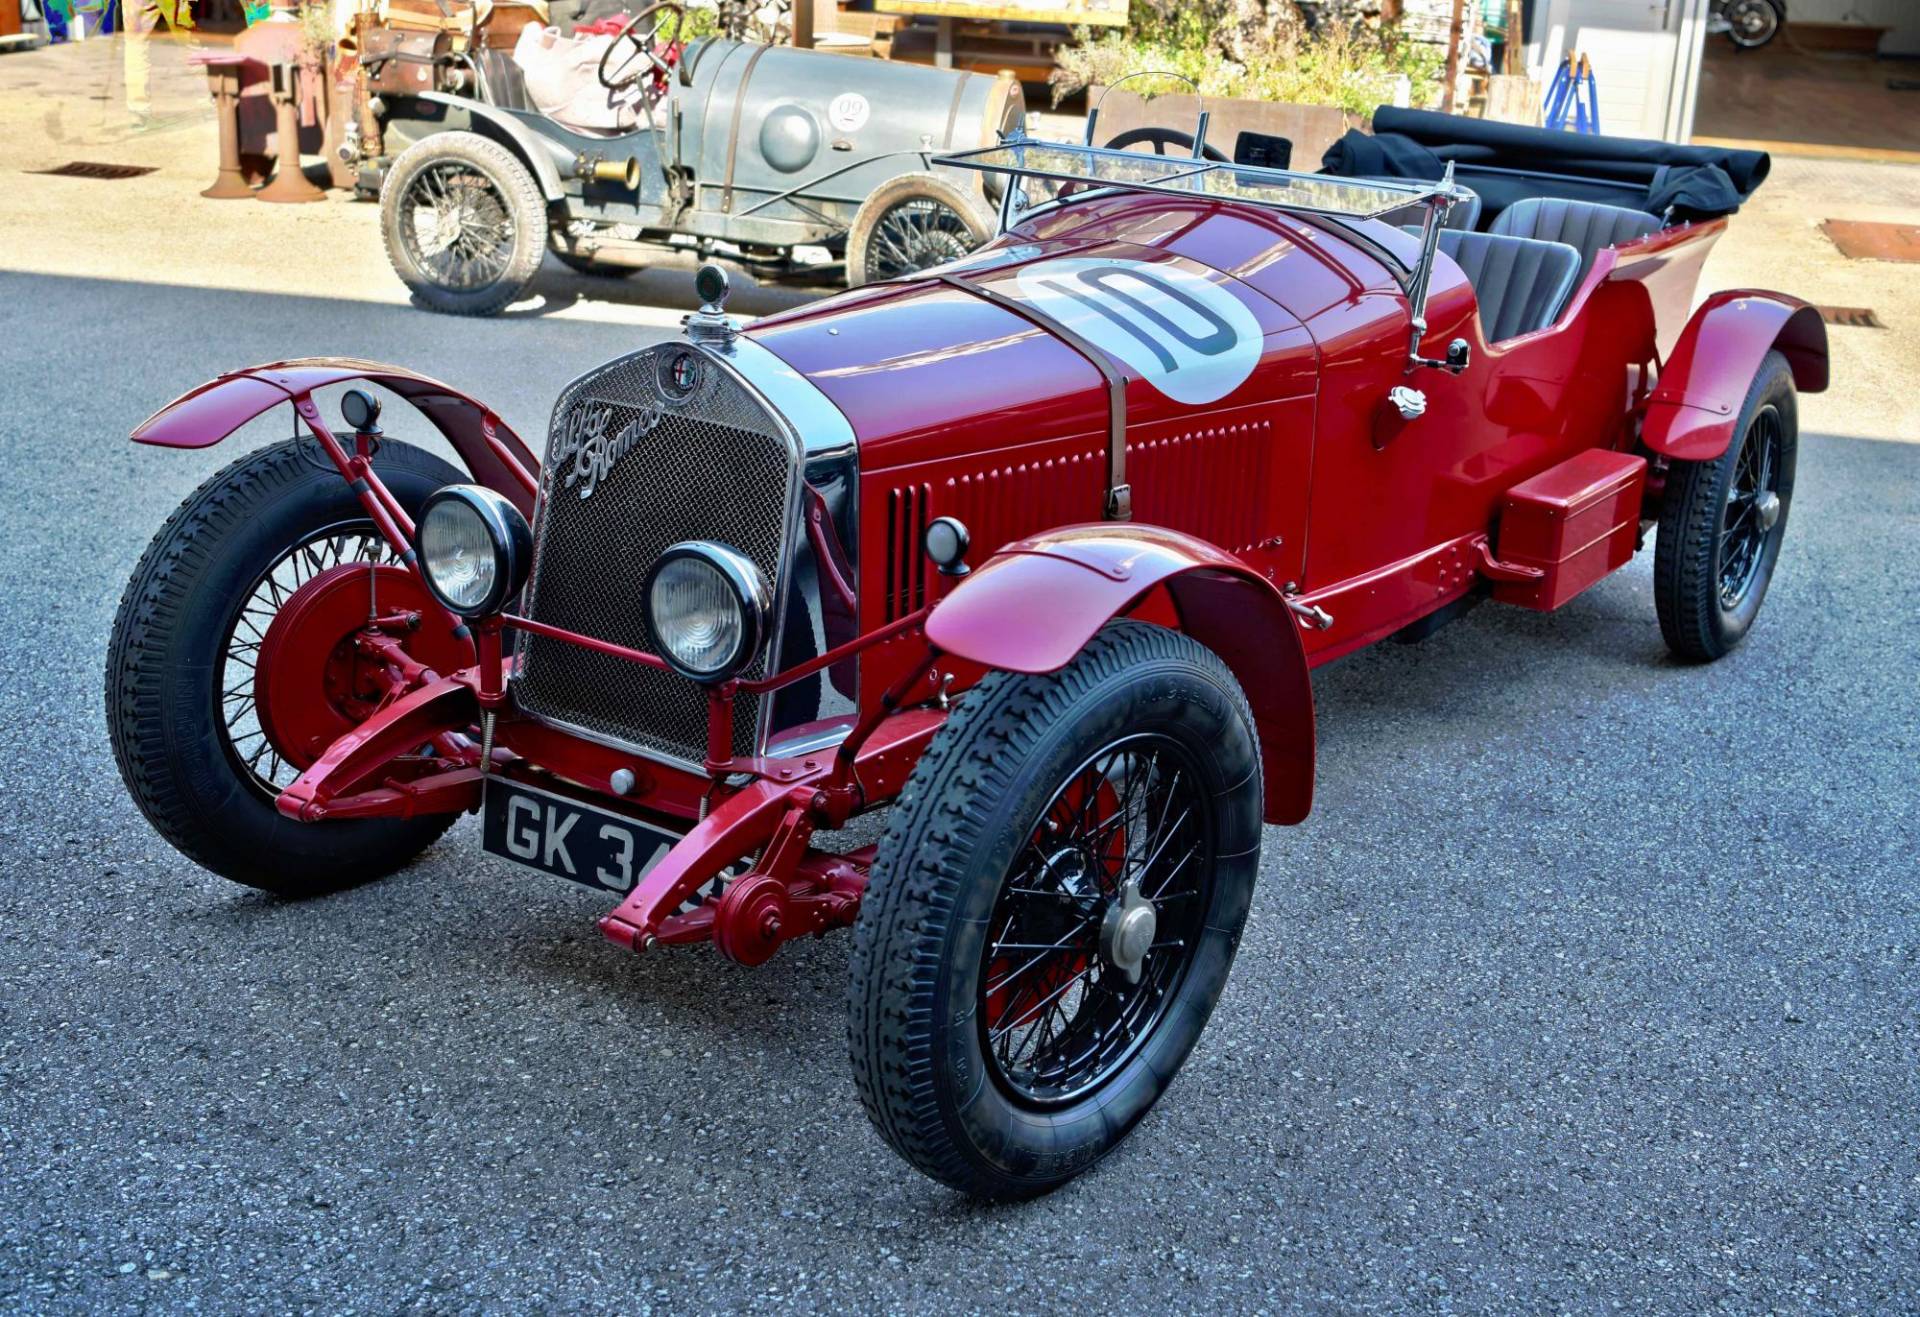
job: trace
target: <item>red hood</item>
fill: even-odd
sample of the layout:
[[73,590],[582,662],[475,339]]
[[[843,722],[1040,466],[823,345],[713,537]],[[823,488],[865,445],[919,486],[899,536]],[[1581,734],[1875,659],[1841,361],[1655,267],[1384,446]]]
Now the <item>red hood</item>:
[[[748,334],[809,378],[847,415],[861,443],[863,470],[977,453],[1026,441],[1102,431],[1107,421],[1103,376],[1073,348],[1020,315],[938,280],[923,279],[850,292],[752,326]],[[1234,299],[1258,366],[1230,390],[1213,397],[1176,397],[1137,371],[1127,399],[1131,426],[1312,392],[1318,354],[1302,322],[1352,297],[1375,280],[1352,273],[1355,264],[1387,283],[1387,275],[1355,249],[1287,217],[1207,202],[1131,194],[1090,200],[1041,216],[941,272],[1018,300],[1033,301],[1035,267],[1081,270],[1107,261],[1159,273],[1189,289],[1196,278]]]

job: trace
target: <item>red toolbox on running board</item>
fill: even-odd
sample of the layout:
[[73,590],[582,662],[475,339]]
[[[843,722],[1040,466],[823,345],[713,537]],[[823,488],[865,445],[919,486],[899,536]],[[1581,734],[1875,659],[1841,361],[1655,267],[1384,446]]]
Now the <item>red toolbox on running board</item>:
[[1494,598],[1537,610],[1556,609],[1608,573],[1626,563],[1635,553],[1647,465],[1643,456],[1591,448],[1513,487],[1506,495],[1497,533],[1497,556],[1502,562],[1541,569],[1544,575],[1535,581],[1496,584]]

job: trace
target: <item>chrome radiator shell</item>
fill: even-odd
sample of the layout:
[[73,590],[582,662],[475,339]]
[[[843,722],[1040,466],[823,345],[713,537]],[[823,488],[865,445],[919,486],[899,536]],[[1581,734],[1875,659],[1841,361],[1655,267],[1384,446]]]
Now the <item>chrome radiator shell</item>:
[[[774,639],[739,676],[757,678],[775,669],[786,608],[791,550],[797,531],[804,449],[790,427],[719,354],[679,339],[613,360],[572,382],[556,403],[542,475],[533,564],[522,611],[536,621],[645,652],[655,652],[646,627],[642,588],[648,569],[666,547],[692,538],[725,542],[751,559],[774,589]],[[696,767],[707,758],[707,689],[681,676],[524,631],[519,637],[512,691],[518,708],[544,721],[669,762]],[[742,695],[736,704],[731,754],[755,754],[763,728],[762,698]]]

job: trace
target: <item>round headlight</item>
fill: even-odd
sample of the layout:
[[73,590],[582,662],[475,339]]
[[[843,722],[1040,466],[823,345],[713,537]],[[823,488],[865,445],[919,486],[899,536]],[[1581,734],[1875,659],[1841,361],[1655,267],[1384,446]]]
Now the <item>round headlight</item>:
[[473,485],[450,485],[435,491],[426,501],[417,524],[417,547],[426,583],[443,605],[461,617],[476,618],[499,611],[524,583],[531,561],[531,533],[525,518],[513,504],[493,490]]
[[772,594],[759,568],[738,551],[713,542],[691,541],[672,546],[661,555],[645,582],[646,618],[656,652],[683,675],[701,682],[723,681],[751,663],[766,636]]

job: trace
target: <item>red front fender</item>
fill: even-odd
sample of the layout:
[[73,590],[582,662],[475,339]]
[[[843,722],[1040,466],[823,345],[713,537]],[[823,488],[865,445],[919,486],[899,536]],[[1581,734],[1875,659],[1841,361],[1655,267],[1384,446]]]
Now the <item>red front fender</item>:
[[1797,299],[1765,291],[1735,290],[1715,294],[1696,310],[1674,348],[1649,399],[1642,430],[1642,442],[1653,453],[1676,460],[1710,461],[1722,455],[1731,439],[1745,396],[1768,351],[1777,347],[1786,358],[1800,392],[1822,392],[1828,385],[1828,353],[1825,326],[1816,308]]
[[1234,555],[1192,536],[1139,524],[1094,523],[1067,528],[1011,544],[995,555],[935,607],[925,626],[929,640],[947,653],[993,668],[1024,673],[1048,673],[1068,663],[1102,627],[1163,584],[1172,598],[1182,630],[1215,652],[1233,671],[1249,700],[1261,738],[1267,822],[1293,824],[1305,818],[1311,807],[1315,754],[1314,708],[1306,658],[1291,611],[1273,585]]
[[444,383],[397,366],[347,358],[320,357],[271,363],[225,374],[199,386],[155,412],[132,432],[134,442],[177,448],[202,448],[216,444],[258,415],[324,387],[363,379],[403,398],[421,412],[449,442],[475,480],[507,497],[532,519],[540,464],[523,441],[489,408]]

